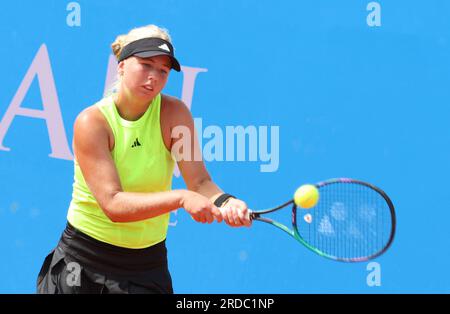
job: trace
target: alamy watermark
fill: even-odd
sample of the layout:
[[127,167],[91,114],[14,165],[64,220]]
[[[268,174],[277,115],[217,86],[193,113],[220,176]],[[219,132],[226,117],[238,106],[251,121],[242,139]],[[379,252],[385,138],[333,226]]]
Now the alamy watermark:
[[67,4],[66,9],[66,10],[70,12],[67,16],[66,18],[66,22],[69,27],[80,27],[81,25],[81,8],[79,3],[75,2],[71,2]]
[[381,266],[379,263],[375,262],[371,262],[367,264],[366,269],[369,273],[366,278],[366,282],[369,287],[377,287],[381,286]]
[[[193,135],[187,126],[182,125],[174,127],[171,134],[172,138],[178,139],[173,143],[171,153],[177,162],[182,161],[204,161],[255,162],[260,163],[260,172],[274,172],[278,170],[279,164],[279,126],[227,126],[223,128],[215,125],[210,125],[204,128],[202,118],[194,118],[195,130]],[[194,147],[194,136],[198,138],[198,143]]]
[[69,262],[66,267],[68,272],[68,274],[66,278],[66,282],[67,286],[72,287],[77,286],[77,287],[81,286],[81,267],[78,263],[74,262]]
[[377,2],[372,2],[368,3],[366,9],[371,12],[367,15],[366,21],[368,26],[371,27],[380,27],[381,25],[381,5]]

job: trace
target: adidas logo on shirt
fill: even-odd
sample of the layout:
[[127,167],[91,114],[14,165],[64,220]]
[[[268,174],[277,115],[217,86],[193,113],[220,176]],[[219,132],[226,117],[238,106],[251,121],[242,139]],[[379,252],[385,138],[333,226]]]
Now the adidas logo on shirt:
[[131,147],[132,148],[139,146],[141,146],[141,144],[139,142],[137,137],[136,139]]

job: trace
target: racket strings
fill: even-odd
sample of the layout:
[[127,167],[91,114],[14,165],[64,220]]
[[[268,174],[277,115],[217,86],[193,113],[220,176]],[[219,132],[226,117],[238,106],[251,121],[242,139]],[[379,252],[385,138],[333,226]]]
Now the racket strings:
[[[316,207],[310,210],[298,209],[297,214],[302,216],[297,217],[298,224],[297,231],[307,243],[329,257],[340,260],[358,260],[370,257],[385,249],[389,242],[393,223],[389,205],[380,193],[365,185],[354,183],[332,183],[320,187],[320,200]],[[306,213],[310,213],[313,217],[311,222],[306,222],[303,218]]]

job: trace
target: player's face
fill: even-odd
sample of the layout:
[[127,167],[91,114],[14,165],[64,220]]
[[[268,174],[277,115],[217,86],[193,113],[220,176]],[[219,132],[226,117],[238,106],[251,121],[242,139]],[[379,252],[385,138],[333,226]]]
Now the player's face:
[[134,97],[147,101],[152,100],[164,87],[167,81],[171,67],[171,62],[170,57],[163,55],[146,58],[142,58],[133,56],[123,61],[123,64],[119,65],[119,71],[123,72],[122,82]]

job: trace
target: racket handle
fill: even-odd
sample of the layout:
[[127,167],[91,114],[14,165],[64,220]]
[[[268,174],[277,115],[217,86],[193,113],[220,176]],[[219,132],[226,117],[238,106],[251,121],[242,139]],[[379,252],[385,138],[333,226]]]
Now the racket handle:
[[[255,215],[254,215],[252,210],[248,209],[247,213],[247,217],[249,220],[253,220],[255,217]],[[218,207],[219,210],[222,214],[222,216],[225,210],[224,208],[220,207]]]

